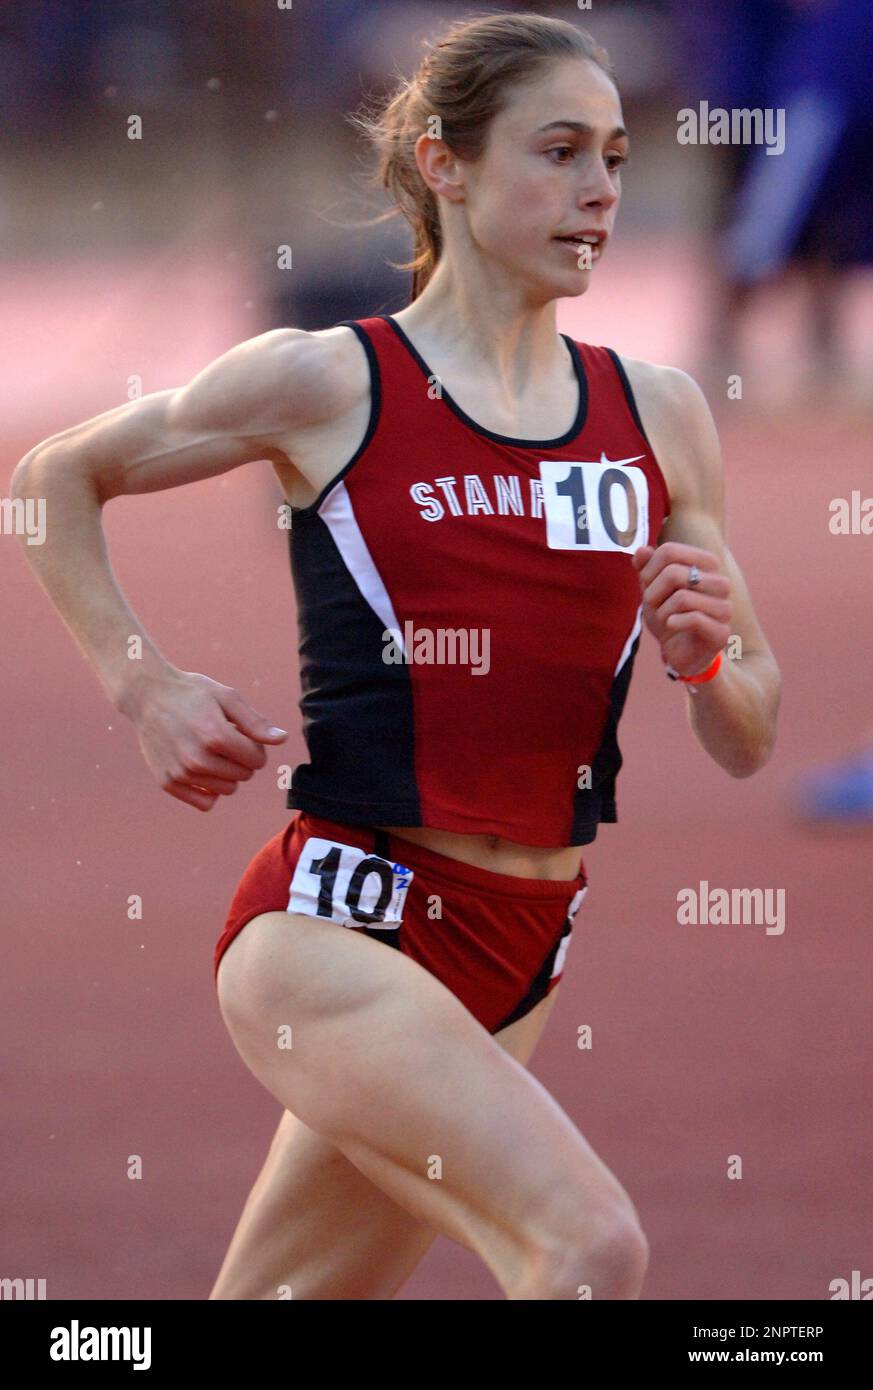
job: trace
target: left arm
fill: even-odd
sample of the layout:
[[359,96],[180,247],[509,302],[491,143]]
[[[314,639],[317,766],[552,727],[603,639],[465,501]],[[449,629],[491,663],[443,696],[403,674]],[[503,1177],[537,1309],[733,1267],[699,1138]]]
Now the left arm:
[[[668,460],[672,511],[661,531],[658,545],[641,547],[632,557],[640,579],[646,625],[660,643],[662,660],[684,676],[703,672],[731,637],[739,640],[739,654],[731,660],[724,653],[718,674],[706,683],[686,687],[689,721],[700,744],[732,777],[748,777],[766,764],[774,747],[782,684],[778,666],[755,614],[745,580],[728,547],[725,534],[723,464],[715,424],[701,389],[684,372],[635,362],[632,380],[641,414],[658,458]],[[689,567],[694,563],[702,576],[697,587],[688,588]]]

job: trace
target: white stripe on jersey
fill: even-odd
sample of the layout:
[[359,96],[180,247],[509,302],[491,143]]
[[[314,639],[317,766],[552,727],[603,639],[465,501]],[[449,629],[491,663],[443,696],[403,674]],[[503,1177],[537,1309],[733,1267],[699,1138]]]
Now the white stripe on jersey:
[[362,596],[383,623],[383,627],[393,631],[395,645],[406,656],[402,632],[386,588],[368,548],[353,511],[351,501],[344,482],[340,481],[331,491],[318,510],[319,516],[324,520],[341,555]]
[[642,615],[643,609],[641,604],[638,609],[633,627],[623,649],[617,665],[614,672],[614,678],[619,674],[629,655],[632,645],[641,631],[642,625]]

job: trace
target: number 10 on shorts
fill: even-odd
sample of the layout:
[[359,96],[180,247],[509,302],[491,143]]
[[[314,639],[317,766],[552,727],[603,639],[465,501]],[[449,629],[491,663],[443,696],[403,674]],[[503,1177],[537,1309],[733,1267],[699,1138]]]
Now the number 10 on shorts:
[[310,836],[305,842],[293,874],[287,911],[327,919],[349,927],[368,926],[374,929],[396,930],[401,922],[406,895],[413,876],[412,870],[354,846]]

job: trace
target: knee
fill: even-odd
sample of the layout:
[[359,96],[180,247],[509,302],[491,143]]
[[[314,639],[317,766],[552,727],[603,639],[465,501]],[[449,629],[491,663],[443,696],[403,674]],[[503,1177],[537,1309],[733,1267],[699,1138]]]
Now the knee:
[[626,1209],[613,1215],[590,1249],[583,1254],[590,1277],[579,1282],[586,1287],[584,1296],[594,1299],[631,1300],[639,1298],[649,1262],[650,1252],[648,1241],[634,1211]]
[[539,1240],[530,1251],[522,1279],[523,1291],[516,1296],[534,1299],[552,1299],[633,1300],[639,1298],[649,1262],[649,1245],[632,1204],[609,1204],[595,1213],[587,1212],[584,1221],[565,1221],[559,1238],[551,1240]]

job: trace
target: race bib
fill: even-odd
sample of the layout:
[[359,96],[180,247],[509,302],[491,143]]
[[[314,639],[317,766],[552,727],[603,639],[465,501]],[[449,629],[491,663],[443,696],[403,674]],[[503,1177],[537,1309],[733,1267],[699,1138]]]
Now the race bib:
[[411,869],[354,846],[310,836],[305,842],[294,871],[287,910],[334,921],[342,925],[352,927],[364,925],[375,929],[396,930],[400,925],[407,892],[413,877]]
[[601,455],[601,462],[539,461],[549,548],[623,552],[630,553],[648,542],[648,481],[644,471],[633,465],[637,458],[611,462]]

